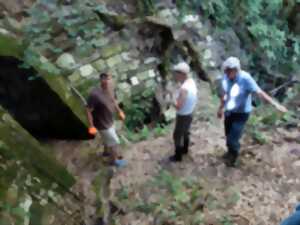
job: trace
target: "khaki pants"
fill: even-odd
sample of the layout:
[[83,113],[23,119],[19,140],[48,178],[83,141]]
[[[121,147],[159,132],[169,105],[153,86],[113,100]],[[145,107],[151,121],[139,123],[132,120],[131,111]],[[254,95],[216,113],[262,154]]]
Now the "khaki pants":
[[116,146],[120,144],[120,142],[119,138],[117,134],[114,126],[113,126],[108,129],[104,130],[99,130],[99,132],[101,136],[102,141],[105,147],[112,147]]

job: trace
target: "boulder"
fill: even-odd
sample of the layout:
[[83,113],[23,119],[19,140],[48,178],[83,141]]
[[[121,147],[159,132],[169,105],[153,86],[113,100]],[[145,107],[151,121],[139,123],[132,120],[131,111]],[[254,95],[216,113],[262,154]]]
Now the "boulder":
[[0,155],[5,158],[19,160],[27,169],[28,167],[30,171],[34,171],[42,177],[50,179],[61,186],[64,190],[68,190],[75,182],[74,177],[61,165],[57,162],[55,158],[48,153],[39,143],[34,137],[33,137],[25,130],[0,106],[0,132],[1,136],[0,143]]
[[59,67],[63,69],[70,70],[76,65],[75,59],[74,59],[73,55],[72,55],[68,53],[64,53],[57,59],[56,63]]
[[88,64],[89,65],[85,65],[81,67],[80,67],[79,71],[81,76],[84,77],[88,77],[96,73],[96,71],[92,65]]

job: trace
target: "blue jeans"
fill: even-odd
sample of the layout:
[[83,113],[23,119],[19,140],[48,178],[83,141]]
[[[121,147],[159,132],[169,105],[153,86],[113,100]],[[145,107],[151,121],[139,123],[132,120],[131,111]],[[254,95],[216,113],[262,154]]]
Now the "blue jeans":
[[296,208],[296,211],[281,223],[281,225],[299,225],[300,223],[300,206],[299,204]]
[[229,154],[230,153],[234,153],[232,154],[238,155],[240,148],[240,139],[242,136],[244,127],[249,117],[249,113],[232,113],[226,112],[225,115],[225,128],[226,142]]

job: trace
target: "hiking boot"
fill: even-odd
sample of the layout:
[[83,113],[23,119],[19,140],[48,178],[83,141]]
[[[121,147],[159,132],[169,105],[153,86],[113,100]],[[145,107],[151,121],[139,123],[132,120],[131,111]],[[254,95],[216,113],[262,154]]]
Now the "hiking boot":
[[110,152],[106,151],[105,150],[102,154],[102,157],[111,157],[112,154]]
[[222,157],[223,160],[227,160],[230,156],[229,152],[227,152],[223,154]]
[[182,153],[184,155],[188,154],[188,148],[183,148]]
[[238,154],[236,153],[229,153],[227,158],[225,162],[226,166],[229,167],[236,167],[236,161],[238,157]]
[[182,161],[182,157],[180,154],[180,156],[175,154],[175,155],[169,157],[169,160],[172,162],[181,162]]
[[183,148],[181,150],[182,154],[188,154],[189,149],[189,145],[190,141],[189,138],[185,138]]

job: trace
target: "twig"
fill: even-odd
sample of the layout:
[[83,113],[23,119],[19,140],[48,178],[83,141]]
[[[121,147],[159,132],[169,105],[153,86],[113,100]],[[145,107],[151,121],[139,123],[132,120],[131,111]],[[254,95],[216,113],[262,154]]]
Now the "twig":
[[74,92],[80,99],[85,106],[87,105],[87,101],[86,100],[80,92],[70,83],[69,84],[71,88],[73,92],[74,90]]
[[293,79],[292,77],[292,79],[288,81],[276,88],[271,91],[270,92],[271,95],[273,96],[280,90],[286,87],[287,86],[291,85],[292,84],[299,83],[300,81],[296,79]]

